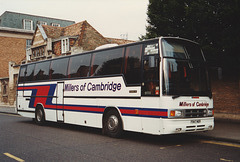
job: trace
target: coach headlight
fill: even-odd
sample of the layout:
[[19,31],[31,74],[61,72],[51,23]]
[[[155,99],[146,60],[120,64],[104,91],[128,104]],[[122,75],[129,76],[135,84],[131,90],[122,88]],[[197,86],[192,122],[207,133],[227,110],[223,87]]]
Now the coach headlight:
[[213,116],[214,114],[214,110],[213,109],[209,109],[207,110],[208,114],[207,112],[208,116]]
[[170,117],[175,118],[173,117],[180,118],[178,117],[183,117],[183,111],[181,110],[171,110],[170,113]]

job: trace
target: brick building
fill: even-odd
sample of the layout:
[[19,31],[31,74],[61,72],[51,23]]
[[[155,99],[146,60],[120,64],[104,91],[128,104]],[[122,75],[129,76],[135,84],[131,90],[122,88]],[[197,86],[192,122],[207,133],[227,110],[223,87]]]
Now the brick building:
[[[16,76],[14,77],[15,73],[11,73],[15,71],[10,68],[17,68],[19,67],[15,64],[20,64],[23,59],[25,58],[26,52],[26,40],[31,40],[33,33],[33,31],[29,31],[20,29],[6,28],[0,27],[0,63],[0,95],[1,99],[0,102],[13,104],[13,99],[15,96],[15,90],[16,89],[11,86],[16,83]],[[9,98],[13,98],[11,99],[9,101]],[[10,76],[9,72],[11,72]]]
[[64,27],[75,23],[74,21],[64,20],[52,18],[38,16],[32,15],[13,12],[5,11],[0,17],[0,76],[0,104],[8,104],[13,105],[15,100],[16,90],[16,85],[19,66],[22,60],[25,60],[26,56],[26,51],[31,45],[31,41],[34,33],[35,27],[39,24],[47,24],[55,26],[60,26]]

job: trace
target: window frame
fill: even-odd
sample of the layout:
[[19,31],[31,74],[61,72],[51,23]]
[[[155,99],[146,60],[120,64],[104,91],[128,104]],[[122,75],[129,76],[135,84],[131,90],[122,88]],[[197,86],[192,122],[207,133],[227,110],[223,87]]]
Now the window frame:
[[[33,21],[29,19],[23,19],[23,29],[28,30],[33,30]],[[30,29],[25,28],[27,27],[26,24],[26,23],[29,22],[30,22]]]
[[38,21],[37,24],[40,25],[47,25],[47,22],[43,21]]
[[[142,68],[143,52],[143,45],[145,44],[141,43],[137,43],[139,44],[136,44],[125,46],[124,63],[124,65],[123,69],[124,67],[122,74],[123,74],[127,85],[140,85],[142,81],[142,70],[143,72]],[[140,56],[139,55],[135,55],[140,57],[137,58],[141,59],[139,60],[139,64],[140,64],[138,68],[133,68],[135,69],[133,70],[132,67],[130,71],[133,71],[135,70],[135,72],[131,72],[134,73],[136,72],[136,69],[138,69],[139,74],[138,79],[140,81],[130,81],[129,76],[133,76],[128,74],[129,73],[128,66],[129,61],[132,56],[129,57],[129,54],[131,50],[131,48],[136,47],[136,46],[140,46],[139,47]]]
[[[49,79],[51,80],[60,79],[67,78],[68,74],[67,75],[68,71],[69,61],[70,57],[66,57],[64,58],[54,59],[50,61],[49,72]],[[66,66],[62,66],[65,68],[62,70],[65,70],[65,74],[64,77],[55,77],[55,75],[59,75],[60,74],[55,74],[52,72],[52,68],[53,62],[56,62],[60,60],[66,60]]]
[[[34,74],[33,79],[35,81],[48,80],[49,78],[49,72],[50,68],[51,60],[47,60],[47,61],[36,63],[34,70]],[[48,77],[44,78],[40,78],[39,80],[38,76],[39,77],[37,73],[36,75],[36,69],[38,70],[40,69],[36,68],[36,67],[43,63],[48,63],[49,61],[48,69],[46,69],[48,73],[45,75]],[[39,71],[38,72],[39,74]]]
[[32,43],[32,40],[30,39],[26,39],[26,49],[30,48]]
[[58,27],[60,27],[60,24],[58,23],[51,23],[51,26]]
[[[90,72],[91,68],[92,54],[93,53],[89,53],[85,54],[77,55],[69,57],[69,61],[67,75],[68,78],[78,78],[89,77]],[[87,75],[85,76],[81,76],[82,72],[80,70],[80,74],[79,76],[77,75],[76,77],[76,74],[78,73],[78,69],[80,69],[81,66],[78,66],[77,73],[76,71],[76,73],[71,73],[71,69],[72,69],[71,67],[72,63],[72,59],[79,57],[85,57],[83,56],[87,57],[85,56],[89,57],[89,60],[84,60],[86,61],[90,61],[88,62],[88,66],[87,69],[88,67]],[[86,65],[84,64],[78,64],[80,65]]]
[[[31,81],[34,81],[34,71],[35,71],[35,66],[37,65],[34,63],[33,64],[29,64],[26,66],[25,75],[24,75],[24,82],[31,82]],[[31,80],[29,80],[30,75],[29,76],[27,76],[28,68],[29,66],[34,66],[32,70],[32,77]],[[28,77],[28,78],[27,78]]]
[[159,97],[160,95],[160,59],[161,61],[160,54],[160,48],[159,50],[160,45],[158,40],[149,40],[151,41],[147,41],[142,44],[143,45],[142,50],[143,50],[142,57],[142,71],[141,69],[142,75],[141,73],[142,79],[142,85],[141,91],[142,89],[141,95],[143,96],[147,96],[154,97],[152,96]]
[[70,51],[68,50],[70,49],[69,46],[69,38],[63,38],[65,39],[61,39],[61,53],[64,54]]
[[[125,46],[122,47],[112,48],[106,50],[102,50],[92,53],[91,67],[90,74],[91,77],[104,76],[109,75],[116,75],[123,74],[124,61],[125,55]],[[94,68],[93,66],[95,62],[96,57],[99,57],[99,55],[101,55],[100,57],[105,58],[108,57],[111,59],[104,59],[102,63],[101,61],[101,68],[102,68],[104,64],[110,61],[112,61],[116,59],[121,59],[121,67],[118,69],[121,70],[117,73],[114,73],[112,74],[109,70],[107,74],[96,74],[99,72],[100,68],[99,70],[97,66],[97,68]],[[108,53],[109,51],[113,51],[115,50],[119,50],[120,53],[121,51],[121,55],[116,55],[116,53],[112,52],[113,53]],[[111,57],[111,55],[114,55],[114,57]],[[115,56],[119,56],[120,57],[115,57]],[[97,73],[96,72],[97,69],[98,69]],[[103,54],[100,53],[104,52],[103,53]],[[108,73],[110,72],[110,74],[108,74]],[[105,54],[105,57],[104,56]]]
[[[18,83],[24,83],[25,81],[26,72],[27,68],[27,65],[23,65],[22,67],[21,65],[19,72]],[[22,71],[23,70],[25,71]],[[23,74],[23,75],[22,76],[22,74]]]

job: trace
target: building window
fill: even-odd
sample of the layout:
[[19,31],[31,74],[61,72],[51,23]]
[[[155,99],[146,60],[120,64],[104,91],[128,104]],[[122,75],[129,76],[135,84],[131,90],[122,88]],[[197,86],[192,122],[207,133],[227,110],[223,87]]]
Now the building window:
[[30,48],[31,46],[32,39],[31,41],[31,39],[27,39],[26,42],[26,48]]
[[7,93],[7,85],[3,85],[3,95],[6,95]]
[[24,19],[23,22],[23,28],[27,30],[33,30],[33,21],[32,20]]
[[37,24],[40,25],[47,25],[47,22],[42,21],[38,21]]
[[66,39],[62,39],[61,42],[61,46],[62,54],[67,53],[69,50],[69,40],[67,37]]
[[7,84],[4,80],[3,87],[3,95],[6,96],[7,94]]
[[42,50],[41,55],[44,56],[45,55],[45,51],[43,46],[41,49]]
[[33,58],[37,57],[36,58],[45,56],[45,48],[43,47],[39,47],[32,50],[32,52],[33,56],[32,54]]
[[51,26],[60,27],[60,24],[55,23],[51,23]]
[[39,49],[36,49],[36,54],[38,58],[40,54],[39,52]]

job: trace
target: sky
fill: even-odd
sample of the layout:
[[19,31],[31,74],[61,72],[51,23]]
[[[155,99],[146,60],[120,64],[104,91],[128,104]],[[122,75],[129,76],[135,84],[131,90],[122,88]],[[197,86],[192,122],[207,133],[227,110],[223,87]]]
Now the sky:
[[86,20],[100,33],[105,37],[120,38],[127,38],[130,40],[138,40],[138,37],[146,33],[147,17],[147,12],[148,0],[0,0],[0,15],[7,11],[17,12],[22,13],[61,19],[72,20],[77,23]]

